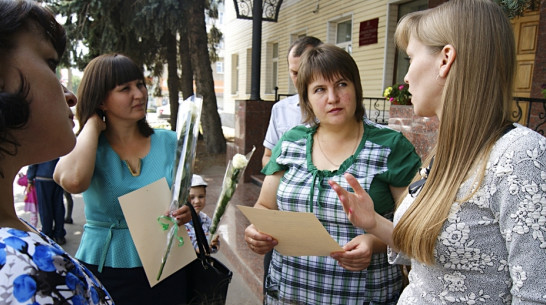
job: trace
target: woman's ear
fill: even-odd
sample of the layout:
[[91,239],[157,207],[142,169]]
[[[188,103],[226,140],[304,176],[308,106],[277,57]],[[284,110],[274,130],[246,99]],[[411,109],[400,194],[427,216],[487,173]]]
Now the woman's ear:
[[444,46],[440,52],[441,59],[441,63],[439,71],[439,76],[443,78],[447,77],[449,73],[451,67],[456,57],[456,52],[455,47],[449,44]]

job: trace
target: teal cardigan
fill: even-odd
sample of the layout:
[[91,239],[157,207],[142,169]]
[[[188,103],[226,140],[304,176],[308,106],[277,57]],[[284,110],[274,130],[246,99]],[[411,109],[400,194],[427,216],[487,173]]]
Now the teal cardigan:
[[149,153],[142,159],[140,176],[134,177],[125,163],[111,147],[103,133],[99,136],[95,167],[90,187],[83,194],[85,205],[85,214],[87,222],[84,227],[84,232],[76,256],[80,260],[86,263],[99,266],[99,271],[104,266],[116,268],[133,268],[142,266],[136,248],[132,239],[118,199],[119,197],[165,177],[171,187],[174,157],[176,146],[176,132],[156,128],[151,136],[151,147]]

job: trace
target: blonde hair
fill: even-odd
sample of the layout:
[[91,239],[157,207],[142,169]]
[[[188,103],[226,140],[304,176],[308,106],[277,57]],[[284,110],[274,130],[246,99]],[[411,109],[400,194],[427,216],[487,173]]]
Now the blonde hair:
[[[456,57],[447,76],[445,86],[441,97],[443,104],[437,143],[430,156],[434,156],[434,164],[425,186],[394,229],[393,238],[396,247],[409,256],[423,263],[432,264],[434,260],[434,249],[438,237],[454,201],[461,203],[473,195],[469,194],[463,199],[455,198],[460,186],[475,168],[480,167],[475,183],[481,184],[484,175],[486,159],[492,147],[503,131],[510,124],[509,111],[512,94],[515,65],[515,46],[513,33],[509,21],[497,4],[489,0],[453,0],[431,9],[407,14],[400,22],[395,33],[396,44],[405,50],[410,39],[415,39],[427,46],[433,52],[440,52],[445,45],[451,44],[456,52]],[[423,163],[430,164],[430,157]]]

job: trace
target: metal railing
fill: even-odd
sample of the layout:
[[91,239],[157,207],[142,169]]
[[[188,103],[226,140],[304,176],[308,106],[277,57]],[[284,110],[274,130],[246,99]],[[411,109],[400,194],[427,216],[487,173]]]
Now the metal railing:
[[387,100],[382,97],[363,97],[363,103],[366,110],[367,118],[379,124],[388,125],[390,104],[387,104]]
[[544,135],[544,130],[546,126],[546,99],[536,98],[514,97],[514,105],[512,113],[511,111],[511,116],[514,121],[526,126],[534,130],[543,135]]

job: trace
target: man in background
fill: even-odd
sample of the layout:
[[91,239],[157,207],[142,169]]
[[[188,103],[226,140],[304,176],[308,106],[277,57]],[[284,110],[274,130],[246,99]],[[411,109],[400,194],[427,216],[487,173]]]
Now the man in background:
[[[264,146],[264,153],[262,159],[262,166],[265,166],[269,161],[272,154],[272,150],[284,133],[294,127],[300,124],[302,116],[299,104],[299,94],[295,94],[280,101],[274,104],[272,108],[269,124],[263,144]],[[323,43],[320,39],[310,36],[303,36],[294,41],[289,48],[288,53],[288,67],[290,77],[295,87],[298,73],[301,55],[308,49],[315,47]],[[264,270],[263,289],[265,297],[265,285],[272,254],[272,250],[264,255]]]
[[[301,124],[301,110],[299,104],[299,94],[295,94],[280,101],[274,104],[272,108],[269,124],[263,144],[264,146],[264,153],[262,159],[262,167],[268,163],[272,153],[273,148],[279,140],[283,133],[296,126]],[[292,43],[288,51],[288,65],[290,77],[295,87],[300,61],[300,57],[308,48],[312,48],[322,44],[321,40],[315,37],[309,36],[302,36]]]

